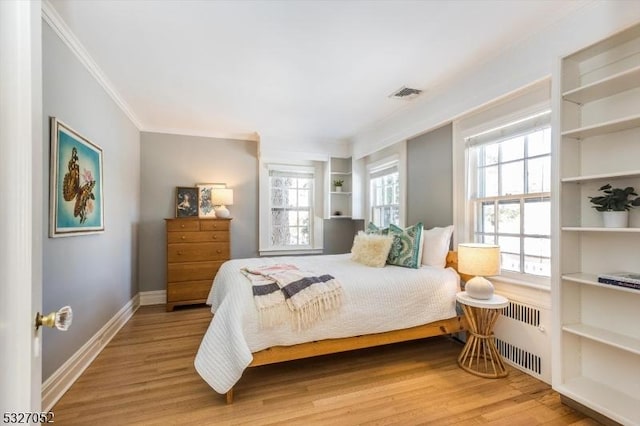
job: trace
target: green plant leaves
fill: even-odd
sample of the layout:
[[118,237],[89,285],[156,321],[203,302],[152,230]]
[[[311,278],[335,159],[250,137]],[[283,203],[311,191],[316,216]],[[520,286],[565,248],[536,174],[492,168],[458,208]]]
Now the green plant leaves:
[[[613,188],[609,183],[599,188],[605,195],[593,197],[589,197],[591,203],[594,204],[594,208],[598,211],[624,211],[636,206],[640,206],[640,198],[633,187],[627,187],[623,189],[619,188]],[[630,199],[631,196],[636,196],[636,199]]]

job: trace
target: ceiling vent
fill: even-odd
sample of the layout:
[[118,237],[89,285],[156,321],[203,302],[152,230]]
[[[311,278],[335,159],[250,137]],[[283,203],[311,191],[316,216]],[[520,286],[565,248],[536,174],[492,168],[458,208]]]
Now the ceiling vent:
[[390,95],[389,94],[389,98],[396,99],[410,100],[416,97],[422,93],[422,90],[406,87],[404,86],[399,89]]

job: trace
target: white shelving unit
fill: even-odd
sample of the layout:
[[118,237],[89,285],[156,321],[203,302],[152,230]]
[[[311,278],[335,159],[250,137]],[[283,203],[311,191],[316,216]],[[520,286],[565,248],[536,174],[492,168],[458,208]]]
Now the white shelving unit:
[[560,88],[554,95],[554,104],[558,126],[554,130],[554,163],[557,191],[554,220],[553,270],[552,296],[554,345],[553,362],[553,387],[562,395],[565,402],[578,404],[622,424],[640,424],[640,310],[640,291],[599,283],[597,274],[618,271],[640,271],[640,208],[630,213],[630,228],[603,228],[600,213],[593,209],[588,197],[598,195],[598,188],[608,183],[616,187],[632,186],[640,191],[640,24],[561,59],[558,73],[554,77]]
[[[329,218],[336,219],[351,219],[352,215],[352,181],[351,158],[331,158],[330,167],[330,180],[329,203]],[[338,179],[344,180],[342,191],[336,191],[333,182]]]
[[593,232],[614,233],[629,233],[640,232],[640,228],[614,228],[594,227],[590,227],[584,226],[586,227],[562,227],[562,231],[573,232]]

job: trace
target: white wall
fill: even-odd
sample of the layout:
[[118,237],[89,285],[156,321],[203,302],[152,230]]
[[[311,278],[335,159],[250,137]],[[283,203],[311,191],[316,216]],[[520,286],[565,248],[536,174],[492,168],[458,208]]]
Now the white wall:
[[487,62],[482,66],[471,70],[466,77],[456,80],[454,84],[445,87],[435,88],[425,93],[423,99],[417,98],[414,106],[406,108],[360,133],[352,139],[354,158],[360,158],[399,141],[408,139],[440,126],[465,113],[497,98],[551,75],[554,65],[559,57],[591,44],[640,20],[640,7],[637,0],[619,0],[617,1],[596,1],[589,3],[583,8],[553,24],[541,33],[515,45],[493,58],[487,58]]

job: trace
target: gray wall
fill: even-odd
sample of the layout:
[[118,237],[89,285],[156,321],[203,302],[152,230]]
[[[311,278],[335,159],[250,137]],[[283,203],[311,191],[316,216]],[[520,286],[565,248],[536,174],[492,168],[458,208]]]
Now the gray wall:
[[435,226],[447,226],[453,224],[452,149],[452,125],[449,124],[413,139],[407,141],[407,224],[411,225],[421,220],[426,228],[431,228]]
[[228,207],[233,218],[231,225],[231,258],[258,257],[258,155],[256,142],[142,132],[141,137],[141,212],[139,250],[140,280],[140,291],[166,290],[166,249],[165,218],[175,217],[175,187],[180,186],[193,186],[198,183],[225,183],[234,190],[234,204]]
[[43,66],[43,163],[49,165],[49,116],[55,116],[103,149],[103,185],[105,232],[101,234],[48,239],[48,220],[49,174],[43,173],[43,287],[43,308],[46,313],[69,304],[74,310],[73,326],[66,332],[43,329],[43,380],[47,378],[83,345],[137,293],[137,227],[140,211],[140,150],[139,133],[137,129],[47,24],[43,23],[42,34]]
[[323,244],[324,242],[323,254],[341,254],[350,252],[353,244],[354,237],[357,233],[359,231],[364,229],[364,220],[336,219],[325,219],[323,225]]

